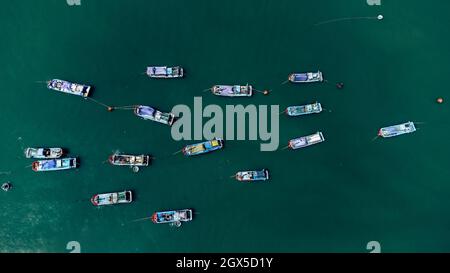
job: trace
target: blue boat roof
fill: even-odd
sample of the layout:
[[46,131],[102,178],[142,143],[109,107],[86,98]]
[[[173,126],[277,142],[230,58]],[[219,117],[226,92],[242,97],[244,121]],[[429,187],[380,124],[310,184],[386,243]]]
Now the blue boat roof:
[[148,115],[150,116],[154,115],[155,109],[151,107],[147,106],[140,106],[139,109],[140,114]]
[[302,73],[298,74],[294,74],[294,80],[297,81],[305,81],[309,78],[308,77],[306,73]]

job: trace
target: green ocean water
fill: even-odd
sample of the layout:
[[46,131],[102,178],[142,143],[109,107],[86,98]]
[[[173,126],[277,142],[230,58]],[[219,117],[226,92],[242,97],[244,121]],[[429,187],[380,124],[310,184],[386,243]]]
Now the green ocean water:
[[[365,248],[369,241],[379,241],[382,252],[450,252],[450,197],[449,147],[450,128],[448,103],[437,105],[436,97],[449,98],[446,80],[450,71],[450,1],[381,1],[382,6],[369,6],[365,0],[332,1],[244,0],[215,1],[81,0],[81,6],[70,6],[63,0],[2,1],[0,12],[0,117],[1,131],[0,181],[12,181],[13,191],[0,193],[0,252],[70,252],[65,247],[70,240],[80,242],[82,252],[370,252]],[[260,141],[228,141],[224,150],[192,159],[172,154],[193,141],[173,141],[169,127],[141,120],[128,111],[109,112],[95,103],[73,96],[52,92],[39,82],[57,78],[95,85],[93,98],[109,105],[151,105],[167,111],[177,104],[193,105],[193,96],[203,96],[203,104],[244,104],[288,106],[320,101],[327,110],[318,115],[295,118],[280,117],[280,149],[275,152],[260,152]],[[81,159],[80,169],[72,171],[37,174],[30,169],[31,161],[24,158],[23,149],[34,146],[62,146]],[[201,91],[215,84],[244,84],[249,82],[259,89],[272,89],[270,96],[258,94],[249,99],[225,99]],[[156,210],[191,208],[195,211],[194,220],[178,228],[132,220],[148,217]],[[128,169],[111,166],[104,161],[115,151],[150,154],[156,158],[152,165],[135,174]],[[134,204],[97,209],[89,203],[92,194],[132,189],[136,198]],[[152,80],[141,74],[147,65],[182,65],[186,70],[186,78],[179,80]],[[373,140],[379,128],[409,120],[418,122],[416,133],[395,138]],[[315,71],[322,70],[329,83],[306,85],[280,85],[291,72]],[[324,133],[327,142],[295,152],[282,149],[290,139],[319,131]],[[270,169],[271,181],[259,184],[241,184],[230,178],[237,170]],[[340,18],[373,17],[384,14],[384,20],[359,19],[324,22]],[[346,83],[343,90],[337,90],[333,84],[339,81]]]

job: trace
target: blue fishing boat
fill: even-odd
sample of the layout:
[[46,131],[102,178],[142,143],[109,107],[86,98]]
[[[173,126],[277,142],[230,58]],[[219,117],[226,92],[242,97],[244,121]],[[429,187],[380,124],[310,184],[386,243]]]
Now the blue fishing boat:
[[384,138],[387,138],[401,135],[415,132],[416,128],[413,122],[410,121],[405,123],[391,126],[382,128],[379,131],[378,135]]
[[47,87],[50,89],[65,93],[84,97],[88,97],[91,90],[91,86],[81,84],[73,83],[64,80],[54,79],[48,82],[47,83]]
[[206,153],[221,149],[223,148],[223,140],[220,138],[215,138],[215,139],[196,144],[188,145],[187,146],[183,148],[182,152],[187,156],[192,156]]
[[317,132],[317,133],[310,135],[290,140],[288,146],[290,149],[294,150],[307,147],[316,144],[326,141],[325,140],[323,136],[322,132]]
[[149,106],[145,106],[141,105],[136,107],[135,106],[134,112],[135,114],[143,119],[157,122],[171,126],[174,122],[175,116],[173,113],[168,113],[162,112],[156,109]]
[[268,170],[264,169],[263,170],[257,171],[241,171],[237,173],[235,177],[238,181],[245,182],[261,181],[265,181],[269,179],[269,174]]
[[318,72],[295,73],[290,74],[288,79],[289,79],[290,82],[295,83],[305,83],[322,82],[323,80],[323,76],[322,72],[318,71]]
[[322,111],[322,107],[320,103],[316,102],[317,103],[298,106],[292,106],[288,107],[285,111],[288,116],[297,116],[310,114],[323,112]]
[[56,171],[61,170],[65,170],[75,168],[77,167],[77,158],[66,158],[62,159],[58,159],[46,160],[37,161],[33,162],[32,167],[33,171],[38,172]]
[[178,227],[181,226],[182,221],[183,222],[187,222],[192,221],[193,215],[192,210],[190,209],[185,209],[181,210],[176,210],[159,212],[155,212],[152,216],[151,218],[153,223],[160,224],[173,224]]
[[184,71],[182,67],[178,66],[173,67],[161,66],[149,66],[151,67],[147,67],[147,71],[146,73],[149,77],[154,78],[180,78],[184,76]]

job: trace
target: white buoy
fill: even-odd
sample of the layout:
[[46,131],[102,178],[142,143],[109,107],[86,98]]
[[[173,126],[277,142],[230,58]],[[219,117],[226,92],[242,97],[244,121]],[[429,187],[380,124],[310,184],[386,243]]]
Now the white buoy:
[[138,173],[139,171],[139,167],[138,166],[134,166],[133,168],[132,166],[132,169],[134,173]]
[[382,15],[378,15],[377,18],[379,20],[381,20],[385,17]]

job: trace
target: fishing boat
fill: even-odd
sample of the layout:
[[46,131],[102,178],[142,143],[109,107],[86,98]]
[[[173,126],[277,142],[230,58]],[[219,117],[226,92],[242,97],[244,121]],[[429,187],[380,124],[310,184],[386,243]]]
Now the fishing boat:
[[288,116],[297,116],[311,114],[318,113],[322,112],[322,107],[320,103],[316,102],[316,103],[299,106],[292,106],[288,107],[285,111]]
[[252,92],[253,90],[252,86],[247,84],[243,86],[239,85],[216,85],[211,88],[211,90],[213,94],[218,96],[233,97],[248,97],[252,96]]
[[73,83],[66,81],[57,79],[53,79],[47,83],[47,87],[50,89],[70,94],[84,97],[88,97],[91,90],[91,86],[81,84]]
[[192,221],[193,214],[191,209],[185,209],[181,210],[176,210],[159,212],[155,212],[152,216],[151,218],[153,223],[160,224],[173,224],[177,226],[177,227],[181,226],[182,221],[183,222],[187,222]]
[[46,159],[53,159],[60,158],[63,154],[63,149],[61,148],[28,148],[25,150],[25,154],[26,158]]
[[121,166],[132,166],[130,167],[138,166],[136,167],[144,166],[148,166],[150,161],[150,156],[148,155],[128,155],[114,154],[109,157],[109,161],[112,165]]
[[37,161],[33,162],[32,167],[33,171],[38,172],[57,171],[61,170],[65,170],[75,168],[77,167],[77,158],[66,158],[62,159],[57,159],[45,160]]
[[415,126],[413,122],[410,121],[405,123],[391,126],[382,128],[379,131],[378,135],[384,138],[392,137],[401,135],[415,132],[416,130]]
[[147,67],[147,71],[146,73],[149,77],[154,78],[178,78],[183,77],[184,73],[184,71],[182,67],[178,66],[173,67],[161,66],[149,66],[151,67]]
[[322,82],[323,80],[323,76],[322,72],[318,71],[319,72],[294,73],[290,74],[289,77],[289,81],[293,83],[305,83]]
[[236,174],[235,178],[239,181],[244,182],[263,181],[268,180],[269,178],[269,174],[268,170],[264,169],[263,170],[257,171],[241,171]]
[[130,191],[122,191],[124,192],[107,193],[94,195],[91,199],[91,203],[95,206],[100,206],[113,205],[131,203],[133,199],[132,198],[132,192]]
[[215,139],[196,144],[188,145],[184,148],[183,148],[182,152],[187,156],[192,156],[206,153],[221,149],[223,148],[223,140],[219,138],[215,138]]
[[293,150],[307,147],[316,144],[326,141],[325,140],[323,136],[322,132],[317,132],[317,133],[310,135],[290,140],[289,143],[288,147]]
[[149,106],[145,106],[142,105],[135,107],[134,112],[135,114],[143,119],[157,122],[171,126],[173,124],[175,117],[176,116],[172,113],[165,113],[158,110]]

